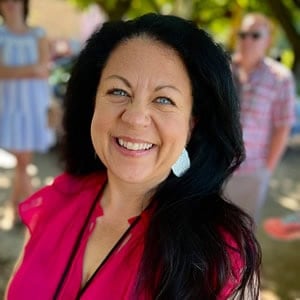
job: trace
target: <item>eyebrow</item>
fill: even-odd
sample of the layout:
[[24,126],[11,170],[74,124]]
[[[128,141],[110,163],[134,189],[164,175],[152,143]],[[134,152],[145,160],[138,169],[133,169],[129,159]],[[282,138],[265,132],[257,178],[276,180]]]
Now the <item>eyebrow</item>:
[[158,91],[164,88],[168,88],[172,89],[181,94],[182,94],[182,92],[174,86],[172,85],[162,85],[157,87],[156,86],[155,91]]
[[[127,87],[132,88],[132,87],[129,81],[125,78],[119,75],[111,75],[103,79],[105,80],[114,79],[118,79],[122,81]],[[161,85],[157,87],[156,86],[155,91],[158,91],[165,88],[169,88],[174,90],[180,93],[181,94],[182,94],[180,90],[174,86],[172,85]]]
[[118,79],[122,81],[127,87],[131,88],[131,85],[129,81],[123,77],[118,75],[111,75],[103,79],[105,80],[114,79]]

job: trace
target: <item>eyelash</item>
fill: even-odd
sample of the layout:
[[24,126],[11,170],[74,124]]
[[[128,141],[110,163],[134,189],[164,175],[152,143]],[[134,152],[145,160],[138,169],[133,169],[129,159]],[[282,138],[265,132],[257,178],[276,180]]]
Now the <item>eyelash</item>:
[[[125,91],[121,89],[115,88],[108,90],[108,94],[111,95],[119,97],[129,97],[129,94]],[[175,104],[170,98],[166,97],[157,97],[155,100],[156,103],[164,105],[175,105]],[[161,101],[162,99],[163,101],[163,102]]]
[[114,88],[114,89],[109,90],[108,93],[110,95],[122,97],[127,97],[129,96],[127,92],[121,89]]
[[[170,98],[166,97],[158,97],[157,99],[156,97],[156,102],[158,102],[161,104],[165,105],[169,104],[170,105],[175,105],[175,104]],[[163,102],[160,102],[159,101],[159,100],[163,100]]]

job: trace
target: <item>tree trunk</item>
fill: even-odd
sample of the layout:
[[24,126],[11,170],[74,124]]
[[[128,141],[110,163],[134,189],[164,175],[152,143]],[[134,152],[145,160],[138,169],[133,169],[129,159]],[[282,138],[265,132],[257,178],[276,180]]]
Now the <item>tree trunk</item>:
[[131,6],[132,2],[132,0],[120,0],[116,1],[115,5],[112,8],[108,3],[108,1],[99,0],[95,3],[100,6],[101,6],[108,16],[109,20],[114,21],[122,20],[122,19]]
[[296,56],[295,54],[295,60],[293,68],[293,71],[295,76],[297,87],[297,91],[299,96],[300,94],[300,55]]
[[284,4],[279,0],[267,0],[267,2],[273,14],[279,21],[286,34],[289,41],[292,47],[294,54],[295,58],[293,66],[293,71],[296,77],[296,78],[300,78],[300,36],[297,31],[295,26],[292,21],[293,19],[290,13],[290,12]]

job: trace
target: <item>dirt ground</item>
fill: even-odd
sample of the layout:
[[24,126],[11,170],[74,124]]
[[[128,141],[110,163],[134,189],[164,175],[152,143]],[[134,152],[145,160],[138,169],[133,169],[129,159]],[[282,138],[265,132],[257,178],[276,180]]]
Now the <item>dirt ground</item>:
[[[21,224],[11,230],[0,230],[0,299],[3,299],[4,291],[16,260],[23,245],[24,228]],[[54,151],[50,151],[49,153],[45,154],[36,155],[33,166],[32,164],[28,171],[31,175],[33,184],[36,189],[50,182],[54,176],[60,173],[60,170],[58,162],[57,155]],[[1,223],[4,211],[4,201],[8,198],[12,181],[14,161],[13,157],[7,154],[7,153],[0,149],[0,225]]]
[[[300,261],[299,257],[300,249],[300,241],[288,242],[283,242],[272,240],[265,234],[260,226],[258,232],[258,238],[261,244],[263,252],[263,270],[262,274],[263,282],[262,300],[300,300]],[[291,143],[279,167],[271,180],[271,185],[268,199],[263,212],[263,218],[270,216],[280,216],[300,209],[300,141],[295,143]],[[19,253],[22,246],[24,229],[21,225],[9,231],[0,230],[0,299],[2,299],[7,282]],[[34,163],[29,170],[31,177],[36,189],[50,182],[54,176],[61,172],[58,165],[56,153],[53,151],[43,155],[36,155]],[[8,196],[11,184],[11,180],[13,172],[13,159],[0,150],[0,222],[3,211],[3,205]]]

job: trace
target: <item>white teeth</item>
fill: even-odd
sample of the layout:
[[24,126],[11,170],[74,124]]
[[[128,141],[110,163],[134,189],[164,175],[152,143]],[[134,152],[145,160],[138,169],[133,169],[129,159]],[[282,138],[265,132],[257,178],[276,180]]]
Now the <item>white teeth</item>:
[[150,149],[153,145],[154,144],[144,143],[139,143],[127,142],[121,139],[118,139],[118,143],[123,147],[129,150],[146,150]]

